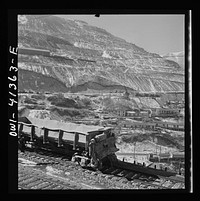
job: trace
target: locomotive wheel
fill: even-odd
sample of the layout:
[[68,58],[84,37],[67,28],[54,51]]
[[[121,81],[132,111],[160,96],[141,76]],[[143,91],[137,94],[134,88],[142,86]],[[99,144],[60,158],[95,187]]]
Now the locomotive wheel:
[[110,163],[110,167],[111,166],[118,161],[117,156],[114,154],[112,154],[108,156],[108,159]]
[[82,158],[80,162],[80,166],[85,167],[87,166],[86,161],[87,160]]
[[18,147],[20,151],[24,152],[26,146],[25,145],[25,141],[23,137],[21,137],[18,141]]
[[101,164],[102,168],[104,166],[111,166],[111,162],[108,156],[104,158],[101,160]]
[[71,161],[75,163],[78,162],[79,165],[80,163],[80,162],[78,158],[76,157],[78,154],[79,153],[74,153],[72,156]]
[[98,160],[98,170],[101,170],[103,168],[103,164],[102,160]]
[[71,161],[75,163],[76,160],[74,156],[72,156]]

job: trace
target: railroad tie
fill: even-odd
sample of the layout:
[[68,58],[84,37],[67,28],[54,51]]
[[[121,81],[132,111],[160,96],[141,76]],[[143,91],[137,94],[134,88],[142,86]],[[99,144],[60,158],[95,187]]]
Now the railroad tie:
[[111,167],[109,168],[104,171],[103,172],[103,173],[107,174],[111,174],[109,173],[113,172],[113,170],[117,169],[113,167]]
[[116,175],[121,176],[123,176],[127,174],[128,173],[130,172],[126,170],[123,170]]
[[32,187],[30,188],[32,189],[41,189],[45,187],[50,186],[51,183],[46,181],[40,181],[42,182],[37,185]]
[[109,168],[110,167],[105,166],[101,168],[101,172],[103,172]]
[[129,172],[125,175],[124,176],[125,178],[130,179],[134,176],[132,175],[136,175],[135,174],[134,172]]
[[30,177],[20,181],[19,184],[22,185],[27,185],[37,180],[33,177],[29,178],[31,177],[29,176]]
[[115,170],[111,172],[111,174],[116,175],[121,172],[122,172],[122,169],[115,169]]
[[57,187],[57,184],[52,183],[51,182],[49,186],[43,187],[43,190],[51,190]]
[[36,180],[31,182],[30,183],[26,185],[26,187],[31,188],[35,186],[36,186],[41,183],[41,180],[37,180],[39,179],[37,177]]
[[135,179],[139,178],[141,174],[139,173],[135,173],[131,178],[132,180]]

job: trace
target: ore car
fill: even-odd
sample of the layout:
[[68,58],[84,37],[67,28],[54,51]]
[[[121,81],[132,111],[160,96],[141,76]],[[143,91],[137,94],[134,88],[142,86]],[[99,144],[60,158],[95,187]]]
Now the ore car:
[[60,121],[32,118],[19,118],[18,123],[18,136],[19,148],[22,149],[26,146],[30,146],[30,147],[35,149],[39,148],[49,150],[71,156],[72,161],[77,162],[82,166],[88,166],[94,168],[100,168],[106,162],[110,162],[116,158],[115,152],[119,150],[115,147],[115,135],[111,127],[105,127],[89,125],[71,123],[67,122],[58,122]]

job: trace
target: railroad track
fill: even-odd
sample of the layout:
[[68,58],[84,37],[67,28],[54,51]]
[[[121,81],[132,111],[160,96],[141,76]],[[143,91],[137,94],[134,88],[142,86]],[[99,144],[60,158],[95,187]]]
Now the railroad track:
[[[40,150],[33,152],[28,149],[24,152],[18,151],[18,157],[27,159],[36,163],[35,168],[41,170],[45,168],[45,171],[50,169],[54,170],[53,175],[57,170],[56,174],[62,176],[68,174],[67,178],[69,178],[72,183],[76,183],[78,178],[80,185],[82,182],[82,187],[78,186],[77,189],[91,188],[98,189],[184,189],[185,187],[184,183],[175,180],[167,177],[163,177],[161,178],[154,176],[147,175],[136,172],[115,167],[106,166],[101,169],[101,171],[96,171],[83,168],[75,163],[71,162],[69,157],[65,157],[61,154],[57,154],[44,150]],[[59,184],[61,189],[68,189]]]
[[41,171],[37,170],[33,170],[24,166],[20,165],[19,164],[20,167],[18,169],[18,188],[19,190],[24,189],[38,189],[47,190],[45,189],[52,190],[68,190],[81,189],[81,186],[68,181],[61,180],[55,177],[50,176],[45,174]]
[[132,171],[126,170],[120,168],[112,167],[103,167],[105,168],[100,171],[109,175],[113,175],[126,178],[127,180],[132,182],[141,184],[140,187],[142,186],[142,187],[150,189],[152,188],[161,189],[181,189],[185,188],[185,186],[183,182],[177,182],[175,179],[163,177],[156,177]]

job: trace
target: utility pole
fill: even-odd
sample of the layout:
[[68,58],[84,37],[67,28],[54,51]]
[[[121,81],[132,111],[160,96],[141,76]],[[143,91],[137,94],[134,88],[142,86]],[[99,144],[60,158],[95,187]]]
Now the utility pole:
[[157,139],[155,135],[154,137],[154,141],[156,145],[156,156],[157,154]]
[[160,147],[160,152],[159,157],[159,161],[160,163],[161,151],[161,144]]
[[156,156],[157,154],[157,143],[156,145]]
[[136,159],[135,155],[136,143],[135,141],[134,146],[134,161]]

